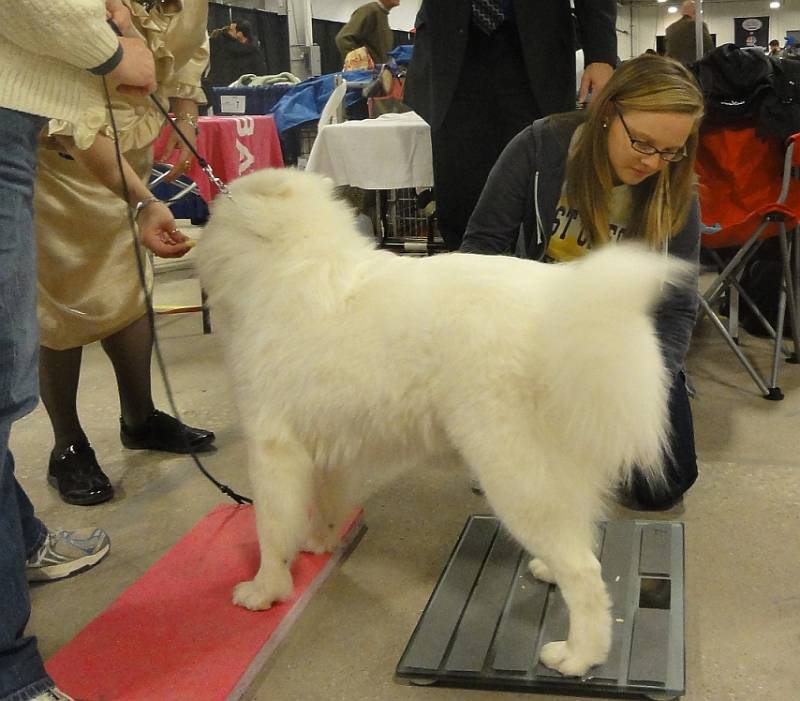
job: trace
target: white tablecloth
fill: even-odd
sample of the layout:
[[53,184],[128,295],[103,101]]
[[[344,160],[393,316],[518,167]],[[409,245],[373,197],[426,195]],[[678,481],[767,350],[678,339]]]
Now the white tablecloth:
[[387,114],[375,119],[352,121],[321,127],[312,149],[306,169],[329,176],[336,185],[349,185],[365,189],[395,189],[413,187],[432,187],[433,179],[430,126],[413,111],[402,114]]

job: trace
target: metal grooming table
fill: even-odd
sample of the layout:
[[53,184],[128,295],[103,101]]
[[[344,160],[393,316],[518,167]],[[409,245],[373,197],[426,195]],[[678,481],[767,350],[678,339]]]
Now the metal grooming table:
[[502,528],[494,516],[474,515],[469,518],[396,669],[397,677],[414,683],[522,691],[673,699],[685,693],[684,590],[684,554],[683,523],[651,521],[625,521],[602,524],[598,546],[604,579],[612,599],[613,643],[607,663],[591,669],[585,678],[565,677],[538,662],[540,647],[549,641],[566,639],[569,613],[557,588],[533,577],[527,568],[530,557]]

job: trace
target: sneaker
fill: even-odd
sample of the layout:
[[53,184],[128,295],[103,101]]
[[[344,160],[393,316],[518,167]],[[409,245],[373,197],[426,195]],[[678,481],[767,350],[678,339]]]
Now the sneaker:
[[73,531],[49,531],[43,544],[28,560],[26,564],[27,579],[31,582],[57,580],[87,570],[95,565],[106,556],[110,548],[110,540],[106,532],[98,528],[86,528]]
[[203,452],[213,449],[212,445],[215,439],[215,434],[210,431],[189,426],[182,423],[175,418],[161,411],[154,410],[143,424],[135,428],[127,426],[120,418],[120,436],[122,444],[128,449],[145,449],[184,454],[191,452]]
[[30,701],[76,701],[73,698],[57,688],[54,687],[34,697]]

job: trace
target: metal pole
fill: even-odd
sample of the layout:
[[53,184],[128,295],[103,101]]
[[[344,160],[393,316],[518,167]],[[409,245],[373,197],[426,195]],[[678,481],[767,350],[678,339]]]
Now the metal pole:
[[695,0],[695,29],[696,51],[696,59],[698,60],[702,58],[703,54],[703,17],[702,19],[703,12],[702,10],[703,0]]
[[309,46],[312,42],[312,17],[311,0],[288,0],[287,5],[287,17],[289,28],[290,58],[290,68],[291,72],[302,79],[310,76],[308,57]]

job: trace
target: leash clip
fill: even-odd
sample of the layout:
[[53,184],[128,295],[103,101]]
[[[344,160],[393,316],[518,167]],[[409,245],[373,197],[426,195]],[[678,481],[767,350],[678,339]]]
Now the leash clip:
[[205,160],[201,167],[207,177],[219,190],[223,194],[230,199],[233,199],[225,182],[220,179],[214,172],[210,164]]

